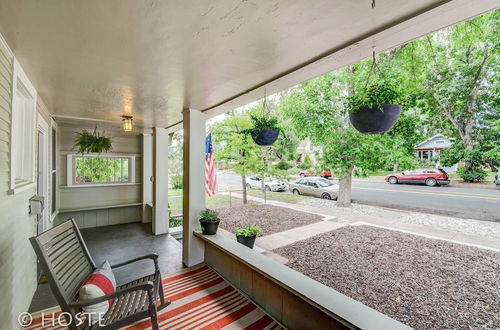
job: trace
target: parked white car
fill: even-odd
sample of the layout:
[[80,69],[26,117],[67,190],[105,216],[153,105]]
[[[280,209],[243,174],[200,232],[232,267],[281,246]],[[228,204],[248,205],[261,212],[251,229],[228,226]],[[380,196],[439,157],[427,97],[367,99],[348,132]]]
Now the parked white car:
[[[264,181],[265,189],[268,191],[285,191],[287,188],[286,182],[276,178],[265,178]],[[251,176],[246,178],[246,184],[247,188],[260,189],[261,189],[262,185],[262,179],[259,177],[255,175]]]

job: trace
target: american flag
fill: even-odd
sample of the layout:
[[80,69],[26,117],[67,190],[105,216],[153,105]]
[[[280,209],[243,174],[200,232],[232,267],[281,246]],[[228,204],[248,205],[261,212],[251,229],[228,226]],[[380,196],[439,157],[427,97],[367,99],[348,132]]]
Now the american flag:
[[210,197],[214,196],[217,192],[217,185],[216,170],[213,155],[213,150],[211,138],[211,133],[207,135],[205,145],[206,154],[205,157],[205,186],[206,194]]

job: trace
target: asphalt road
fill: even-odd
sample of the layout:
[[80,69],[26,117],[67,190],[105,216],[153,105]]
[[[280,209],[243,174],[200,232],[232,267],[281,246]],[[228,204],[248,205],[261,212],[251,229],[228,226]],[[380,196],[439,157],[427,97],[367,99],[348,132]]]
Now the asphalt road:
[[[493,188],[456,187],[452,185],[435,187],[429,187],[422,185],[415,185],[405,184],[391,185],[387,183],[354,181],[352,191],[352,198],[354,202],[371,205],[436,214],[454,216],[462,218],[467,218],[500,222],[500,189]],[[218,173],[218,181],[220,185],[226,185],[241,186],[241,177],[233,173]]]

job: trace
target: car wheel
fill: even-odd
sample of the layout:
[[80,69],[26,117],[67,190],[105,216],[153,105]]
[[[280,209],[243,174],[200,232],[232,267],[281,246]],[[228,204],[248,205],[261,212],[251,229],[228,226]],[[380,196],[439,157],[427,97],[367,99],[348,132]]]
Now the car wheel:
[[251,189],[251,186],[248,182],[246,185],[247,188]]
[[389,176],[388,182],[391,184],[397,184],[398,182],[397,178],[393,176],[391,176],[390,178]]
[[292,193],[295,195],[300,195],[300,194],[299,190],[295,189],[293,189]]
[[425,180],[425,184],[428,186],[436,186],[437,184],[437,183],[436,179],[432,178],[428,178]]
[[327,193],[323,193],[322,195],[322,199],[330,200],[332,199],[330,195]]
[[300,176],[302,178],[306,177],[305,176],[305,174],[304,173],[300,173],[299,177]]
[[267,191],[271,191],[271,190],[270,186],[265,186],[265,190]]

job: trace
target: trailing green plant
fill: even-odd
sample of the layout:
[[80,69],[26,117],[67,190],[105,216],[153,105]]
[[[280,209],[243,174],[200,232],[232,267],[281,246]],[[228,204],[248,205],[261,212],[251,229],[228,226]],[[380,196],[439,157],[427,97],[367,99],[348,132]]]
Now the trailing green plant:
[[262,230],[260,227],[256,226],[249,226],[246,228],[242,228],[235,231],[235,233],[237,236],[250,237],[254,236]]
[[344,107],[345,111],[349,113],[357,112],[361,107],[376,108],[382,112],[381,104],[397,104],[400,100],[400,93],[397,88],[392,84],[383,81],[371,84],[363,91],[347,97],[345,98]]
[[101,133],[96,130],[92,133],[85,129],[78,133],[73,148],[74,150],[75,146],[78,150],[78,153],[84,154],[87,153],[99,153],[107,152],[111,150],[112,144],[111,138],[104,135],[104,132]]
[[218,212],[214,211],[216,210],[208,209],[208,208],[202,211],[201,211],[200,215],[201,219],[205,221],[216,222],[218,219]]

